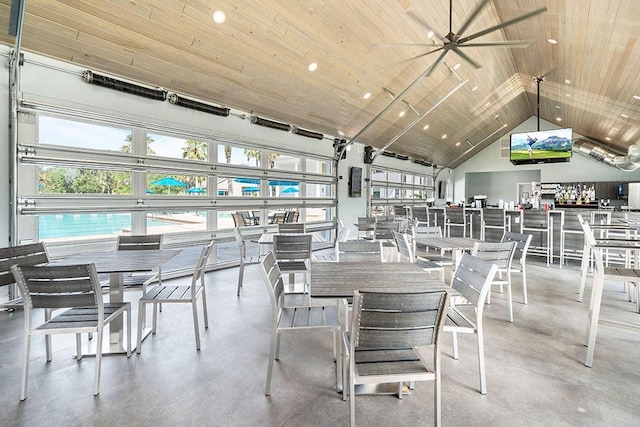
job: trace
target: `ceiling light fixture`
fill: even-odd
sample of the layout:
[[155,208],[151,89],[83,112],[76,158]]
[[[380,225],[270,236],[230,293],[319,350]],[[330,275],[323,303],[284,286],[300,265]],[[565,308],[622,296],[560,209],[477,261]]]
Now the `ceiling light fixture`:
[[458,63],[454,65],[453,70],[458,70],[460,68],[461,64],[459,63]]
[[565,79],[565,84],[569,84],[572,82],[568,79]]
[[555,105],[556,110],[557,109],[561,109],[562,108],[558,105]]
[[399,117],[403,117],[404,116],[406,112],[405,111],[401,111],[399,114]]
[[547,41],[551,44],[558,44],[558,41],[556,39],[550,38]]
[[429,125],[427,124],[423,126],[423,130],[427,130],[429,127]]
[[633,95],[633,98],[637,100],[640,100],[640,95]]
[[370,92],[366,92],[363,97],[365,99],[369,99],[371,97],[371,93]]
[[478,88],[477,84],[476,86],[475,86],[470,90],[473,92],[477,90]]
[[562,119],[561,117],[557,117],[556,120],[557,121],[559,122],[563,120]]
[[312,72],[314,71],[318,68],[318,64],[314,62],[314,63],[309,64],[308,69],[310,69],[308,70]]
[[223,11],[219,10],[216,10],[213,14],[213,21],[218,24],[220,24],[224,23],[226,19],[226,15]]
[[442,137],[442,139],[446,139],[447,138],[447,134],[443,134]]
[[429,38],[432,38],[434,35],[435,34],[434,31],[430,30],[427,34],[428,39]]
[[623,113],[621,113],[621,117],[625,118],[629,118],[629,116]]
[[611,137],[608,136],[604,138],[606,139],[604,140],[611,141]]
[[460,146],[460,144],[462,143],[458,142],[454,145],[459,146]]

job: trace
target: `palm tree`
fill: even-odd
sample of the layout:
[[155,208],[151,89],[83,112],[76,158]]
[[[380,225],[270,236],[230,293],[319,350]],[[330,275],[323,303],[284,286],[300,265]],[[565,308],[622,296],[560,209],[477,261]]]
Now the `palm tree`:
[[[120,151],[126,153],[131,153],[132,151],[133,134],[132,132],[127,135],[127,136],[125,140],[126,142],[125,144],[121,146]],[[147,154],[150,155],[156,155],[155,151],[149,146],[155,141],[149,136],[148,135],[146,139],[147,145]]]
[[[207,159],[207,143],[203,141],[195,140],[186,140],[182,148],[182,157],[186,159],[204,161]],[[203,181],[203,177],[199,176],[189,176],[186,181],[192,186],[196,186],[201,187]]]
[[261,159],[261,150],[244,149],[244,153],[246,157],[248,162],[250,162],[252,158],[253,159],[255,160],[255,165],[256,167],[260,167]]

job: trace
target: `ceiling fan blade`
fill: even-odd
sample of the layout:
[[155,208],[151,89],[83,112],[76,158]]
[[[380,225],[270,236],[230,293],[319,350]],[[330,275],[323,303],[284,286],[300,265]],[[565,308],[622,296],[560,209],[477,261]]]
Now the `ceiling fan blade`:
[[461,51],[457,48],[452,50],[463,59],[469,63],[477,69],[481,68],[481,65],[475,61],[473,60]]
[[447,52],[447,50],[444,50],[436,60],[430,67],[425,75],[425,77],[428,77],[432,72],[435,68],[438,63],[442,61]]
[[405,44],[386,44],[376,45],[373,47],[380,48],[389,48],[408,47],[433,47],[434,45],[432,42],[431,44],[425,43],[409,43]]
[[[475,19],[479,14],[482,9],[490,0],[482,0],[478,5],[476,8],[462,25],[460,29],[457,33],[458,36],[462,35],[466,30],[468,27]],[[451,15],[452,11],[450,11]]]
[[427,22],[423,19],[415,14],[412,10],[406,13],[411,19],[419,25],[424,28],[428,31],[433,31],[434,35],[439,39],[442,39],[443,37],[435,28],[434,26]]
[[520,41],[515,41],[493,42],[470,43],[466,43],[457,47],[494,47],[517,48],[524,48],[530,45],[531,41],[526,41],[522,40]]
[[482,36],[505,27],[509,26],[532,17],[547,11],[547,7],[543,7],[528,13],[494,26],[481,31],[469,36],[459,39],[458,42],[460,44]]
[[443,47],[439,47],[439,48],[414,56],[400,62],[401,63],[405,63],[422,57],[432,54],[430,53],[434,53],[443,49]]

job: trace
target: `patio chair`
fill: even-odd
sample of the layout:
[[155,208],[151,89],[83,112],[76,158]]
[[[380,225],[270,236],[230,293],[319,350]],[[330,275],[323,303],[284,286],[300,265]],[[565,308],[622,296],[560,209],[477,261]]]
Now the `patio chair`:
[[334,339],[333,356],[336,361],[336,388],[340,390],[342,379],[341,357],[337,357],[340,344],[340,335],[341,329],[338,316],[338,306],[334,304],[306,306],[284,306],[284,285],[278,263],[272,251],[265,256],[260,265],[260,270],[268,291],[271,304],[271,342],[265,391],[265,395],[270,395],[271,381],[274,361],[280,359],[280,336],[287,333],[299,333],[305,337],[310,331],[331,332]]
[[[163,237],[160,233],[153,235],[119,235],[117,241],[117,251],[130,250],[158,250],[162,248],[162,241]],[[123,278],[123,284],[126,289],[142,289],[143,294],[145,293],[148,285],[156,281],[161,285],[162,283],[162,273],[160,265],[157,272],[149,273],[134,273],[125,274]]]
[[232,217],[234,221],[234,227],[240,227],[249,226],[253,225],[252,221],[251,221],[243,216],[242,214],[238,213],[231,213]]
[[453,265],[452,256],[447,256],[443,253],[438,254],[429,251],[429,248],[422,245],[418,245],[415,240],[417,238],[443,238],[442,230],[440,226],[427,226],[426,223],[420,222],[416,222],[412,230],[413,244],[414,255],[437,263],[444,266],[447,265]]
[[295,280],[295,274],[300,273],[304,274],[303,293],[306,293],[309,282],[309,275],[311,268],[312,246],[312,236],[309,234],[291,234],[289,235],[273,235],[273,253],[277,261],[279,269],[283,274],[289,274],[289,286],[293,287]]
[[284,223],[278,224],[278,233],[306,233],[306,225],[307,224],[303,223],[293,222],[295,223]]
[[[51,334],[76,334],[76,358],[79,362],[82,358],[82,349],[80,339],[81,333],[97,333],[97,339],[93,395],[99,395],[102,352],[102,342],[105,326],[124,313],[127,312],[127,358],[131,353],[131,335],[130,302],[103,303],[99,280],[93,263],[83,265],[53,266],[25,266],[13,265],[11,269],[23,299],[25,324],[24,331],[23,364],[20,400],[26,400],[31,336],[38,335],[45,335],[46,357],[47,362],[52,361]],[[44,323],[34,324],[33,314],[34,309],[44,309]],[[65,309],[69,309],[53,316],[54,310]]]
[[[350,406],[350,425],[355,427],[355,386],[359,384],[398,383],[398,397],[402,398],[403,382],[434,381],[434,424],[440,426],[441,408],[441,352],[440,341],[449,300],[449,290],[414,293],[389,293],[363,292],[356,290],[354,294],[353,312],[350,330],[344,334],[344,355],[343,368],[345,372],[348,361],[348,374]],[[432,350],[431,363],[427,357],[427,345]],[[347,375],[344,371],[343,378]]]
[[[492,286],[500,286],[501,290],[504,284],[507,289],[508,313],[510,322],[513,322],[512,291],[511,281],[512,261],[514,256],[516,245],[516,241],[505,241],[503,242],[476,242],[471,253],[474,256],[489,262],[497,266],[499,278],[492,281]],[[490,303],[490,298],[491,290],[487,296],[487,303]],[[501,277],[502,273],[506,274],[506,280]]]
[[397,249],[401,260],[407,261],[413,263],[424,271],[435,272],[439,275],[440,280],[444,281],[444,267],[431,261],[415,257],[413,253],[412,248],[409,244],[406,234],[393,231],[392,234],[393,234]]
[[200,351],[200,335],[198,322],[197,303],[198,297],[202,300],[204,324],[206,330],[208,327],[208,319],[206,295],[205,282],[205,268],[214,243],[212,240],[210,243],[203,247],[193,272],[190,286],[185,286],[163,285],[154,287],[142,296],[138,302],[138,325],[137,346],[136,351],[140,355],[143,331],[143,327],[146,322],[146,304],[153,304],[153,321],[151,333],[155,334],[157,330],[157,309],[159,304],[167,304],[182,303],[191,304],[192,310],[196,343],[196,349]]
[[240,261],[237,291],[237,296],[241,295],[240,294],[240,289],[243,285],[244,271],[245,266],[250,265],[256,265],[260,263],[260,256],[248,256],[246,252],[246,243],[238,227],[234,228],[234,233],[235,239],[238,244]]
[[[461,295],[452,298],[444,330],[453,334],[453,358],[458,360],[458,352],[457,333],[475,334],[477,338],[477,344],[480,384],[480,394],[486,394],[486,374],[484,356],[483,316],[485,301],[499,266],[465,253],[464,253],[454,273],[451,288]],[[461,297],[464,301],[459,304],[456,300]]]
[[274,212],[271,222],[271,224],[278,224],[285,223],[286,221],[286,212],[276,212],[275,214]]
[[529,246],[533,236],[530,234],[525,234],[509,232],[508,231],[503,234],[501,242],[512,241],[516,243],[515,251],[511,268],[511,272],[521,273],[522,277],[523,291],[523,303],[528,305],[526,274],[526,259]]
[[337,260],[340,262],[344,262],[357,261],[364,262],[368,261],[373,262],[382,262],[382,257],[383,257],[381,241],[351,240],[353,241],[337,242],[336,245]]
[[21,306],[22,303],[17,295],[17,288],[13,286],[15,281],[11,268],[12,265],[25,265],[29,266],[45,264],[49,263],[49,258],[44,241],[30,244],[0,248],[0,287],[9,286],[8,292],[9,302],[7,305],[12,308],[15,306]]
[[299,212],[297,211],[290,211],[286,213],[285,222],[288,223],[294,223],[298,222],[299,216]]

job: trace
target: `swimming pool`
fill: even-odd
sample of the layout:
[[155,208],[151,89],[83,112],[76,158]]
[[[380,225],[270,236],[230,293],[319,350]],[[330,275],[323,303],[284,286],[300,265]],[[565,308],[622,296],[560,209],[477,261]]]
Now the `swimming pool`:
[[[126,213],[88,213],[86,214],[63,214],[41,215],[39,218],[39,238],[44,239],[87,236],[121,233],[123,229],[131,229],[131,215]],[[147,227],[166,225],[170,223],[151,218],[147,218]]]

